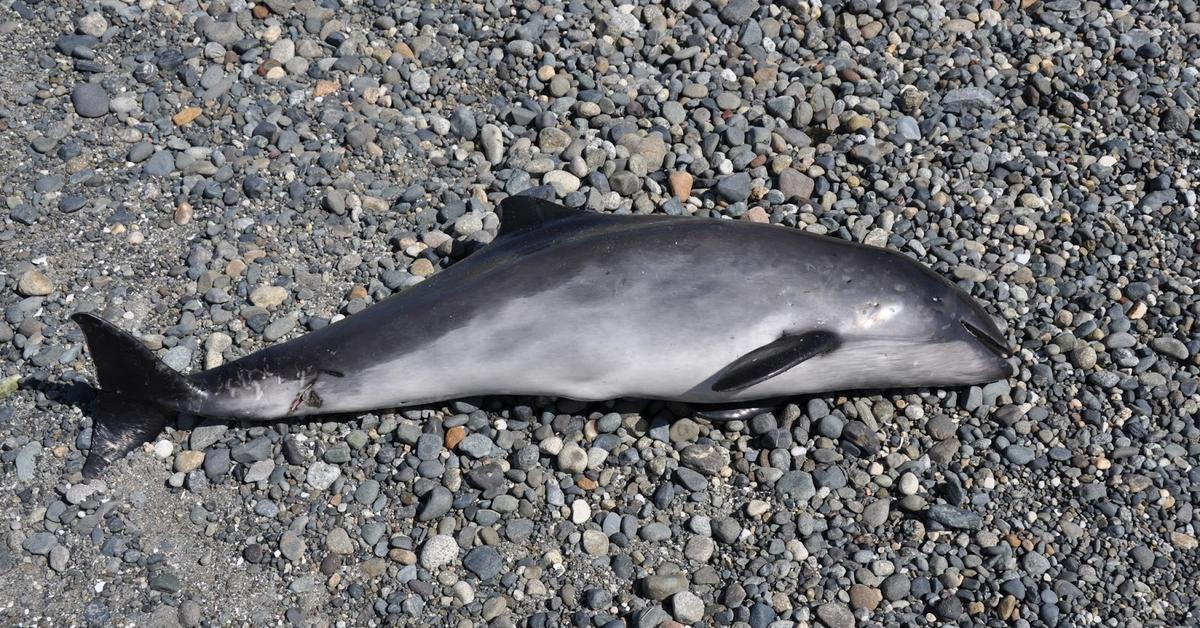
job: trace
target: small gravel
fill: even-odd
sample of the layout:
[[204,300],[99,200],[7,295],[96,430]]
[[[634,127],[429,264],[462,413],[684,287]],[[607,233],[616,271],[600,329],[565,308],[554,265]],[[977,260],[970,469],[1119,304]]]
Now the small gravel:
[[[961,3],[727,1],[490,3],[228,1],[59,3],[5,2],[0,34],[0,468],[6,520],[0,551],[0,621],[7,625],[402,625],[429,616],[451,625],[823,626],[1194,624],[1200,454],[1200,345],[1196,211],[1200,13],[1195,3]],[[193,374],[330,325],[446,271],[499,236],[498,202],[525,191],[581,210],[752,221],[889,249],[952,281],[1003,323],[1017,369],[1012,378],[981,386],[828,392],[774,402],[760,415],[714,424],[682,404],[632,399],[597,402],[501,396],[264,423],[182,414],[94,481],[83,481],[81,467],[94,438],[95,369],[71,313],[92,310],[132,333],[169,366]],[[701,293],[678,324],[707,313]],[[400,377],[438,366],[414,360]]]

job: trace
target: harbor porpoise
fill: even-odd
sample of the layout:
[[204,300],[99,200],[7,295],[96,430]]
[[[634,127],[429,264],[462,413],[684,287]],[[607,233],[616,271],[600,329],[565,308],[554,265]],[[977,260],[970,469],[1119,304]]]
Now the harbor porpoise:
[[184,376],[163,363],[137,339],[91,313],[72,316],[84,331],[100,387],[84,477],[94,477],[109,463],[157,435],[178,411],[203,416],[266,420],[311,414],[357,412],[484,395],[558,396],[585,401],[632,397],[706,404],[738,404],[815,392],[900,387],[953,386],[990,382],[1012,374],[1006,338],[974,299],[933,271],[899,253],[780,226],[695,217],[611,215],[569,209],[538,198],[517,195],[500,202],[501,227],[495,240],[461,261],[362,312],[307,334],[200,373]]

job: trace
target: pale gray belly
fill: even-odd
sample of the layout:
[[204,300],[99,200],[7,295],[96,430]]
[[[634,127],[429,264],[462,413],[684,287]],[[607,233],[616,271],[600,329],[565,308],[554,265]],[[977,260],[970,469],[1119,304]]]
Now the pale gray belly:
[[345,410],[417,404],[459,397],[494,394],[563,396],[583,400],[599,400],[623,397],[663,398],[690,401],[720,401],[724,396],[696,390],[710,377],[745,353],[778,338],[782,331],[796,324],[792,313],[758,313],[752,318],[737,310],[736,304],[730,304],[726,312],[662,310],[651,296],[617,301],[618,305],[602,310],[580,303],[541,294],[541,298],[516,299],[493,312],[411,351],[366,367],[323,395],[326,409]]

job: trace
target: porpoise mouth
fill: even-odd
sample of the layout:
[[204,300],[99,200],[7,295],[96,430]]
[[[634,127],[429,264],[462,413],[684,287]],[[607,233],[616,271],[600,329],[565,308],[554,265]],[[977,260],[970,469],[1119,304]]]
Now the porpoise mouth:
[[1011,357],[1012,353],[1003,340],[996,335],[991,334],[970,323],[965,321],[961,321],[961,325],[975,338],[983,344],[988,349],[1001,358],[1007,359]]

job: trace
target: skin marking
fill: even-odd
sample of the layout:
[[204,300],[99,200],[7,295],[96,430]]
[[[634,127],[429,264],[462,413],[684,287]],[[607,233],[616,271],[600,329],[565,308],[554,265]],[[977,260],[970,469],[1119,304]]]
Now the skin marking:
[[871,302],[858,309],[855,313],[855,324],[859,329],[868,330],[888,322],[902,312],[903,308],[900,304],[895,304],[891,303],[882,305],[877,302]]
[[[293,416],[303,404],[313,408],[322,408],[324,401],[314,389],[320,375],[326,374],[339,378],[344,377],[343,373],[334,370],[322,369],[316,374],[308,378],[304,386],[297,392],[292,401],[286,414],[288,416]],[[283,383],[281,378],[280,384]]]
[[296,394],[293,399],[286,414],[288,416],[292,416],[305,402],[307,396],[311,391],[317,380],[316,376],[308,378],[306,382]]

